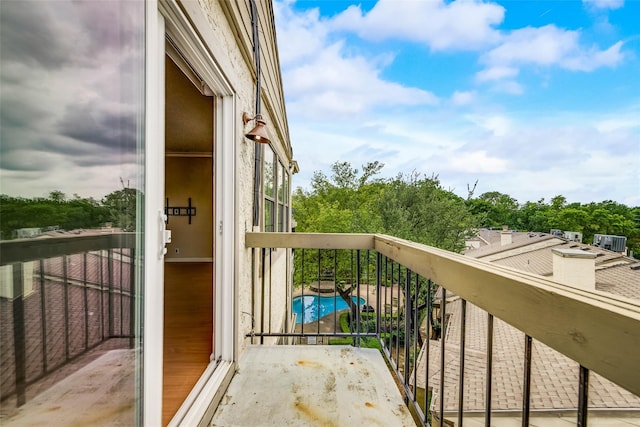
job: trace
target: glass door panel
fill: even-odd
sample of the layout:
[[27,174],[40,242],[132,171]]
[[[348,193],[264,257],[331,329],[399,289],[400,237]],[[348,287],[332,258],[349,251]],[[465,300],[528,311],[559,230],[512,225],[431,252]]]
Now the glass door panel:
[[140,397],[136,378],[140,378],[142,281],[144,169],[144,67],[145,2],[108,2],[59,0],[54,2],[0,2],[0,100],[1,104],[0,223],[0,402],[3,425],[134,425],[140,423]]

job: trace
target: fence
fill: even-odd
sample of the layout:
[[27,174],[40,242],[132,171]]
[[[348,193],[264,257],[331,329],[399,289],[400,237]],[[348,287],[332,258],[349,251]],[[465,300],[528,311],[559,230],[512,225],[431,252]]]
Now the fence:
[[[504,371],[520,371],[519,375],[511,375],[501,387],[516,390],[510,400],[518,400],[517,407],[505,408],[513,413],[514,409],[523,426],[529,425],[530,416],[540,413],[539,396],[547,400],[553,392],[542,387],[532,388],[532,381],[544,382],[545,378],[532,377],[532,366],[548,363],[550,370],[569,368],[572,373],[565,378],[554,379],[551,386],[574,390],[576,395],[569,398],[577,426],[586,426],[589,412],[589,392],[595,387],[609,387],[625,399],[626,409],[640,410],[640,372],[637,368],[637,356],[640,352],[640,304],[629,299],[566,287],[546,279],[389,236],[287,233],[246,233],[246,247],[261,248],[262,264],[269,262],[268,248],[294,248],[294,302],[285,317],[297,319],[295,327],[285,326],[281,332],[260,329],[261,308],[252,313],[257,327],[248,336],[261,342],[267,337],[280,337],[283,344],[293,339],[300,344],[349,344],[380,349],[396,376],[408,404],[422,425],[449,423],[463,424],[463,417],[483,415],[485,425],[490,426],[497,410],[504,413],[504,402],[494,402],[498,378],[503,382]],[[322,314],[322,296],[335,305],[344,300],[347,309]],[[495,349],[505,360],[504,349],[513,346],[510,365],[505,367],[504,360],[494,361]],[[519,342],[516,346],[507,342],[505,333]],[[558,353],[553,362],[547,362],[550,352]],[[268,306],[275,302],[267,300],[261,303]],[[481,401],[473,408],[471,401]],[[469,343],[470,338],[481,343]]]
[[130,233],[5,241],[0,242],[0,263],[2,286],[0,290],[0,351],[2,401],[14,395],[18,407],[27,401],[27,387],[48,376],[82,355],[113,338],[124,338],[130,347],[134,347],[136,294],[135,287],[136,254],[134,233]]

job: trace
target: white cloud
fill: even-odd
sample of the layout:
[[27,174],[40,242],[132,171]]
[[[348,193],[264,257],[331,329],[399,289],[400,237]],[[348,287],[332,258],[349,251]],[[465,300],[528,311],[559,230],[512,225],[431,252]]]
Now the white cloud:
[[451,98],[451,102],[455,105],[461,106],[464,105],[468,105],[472,103],[476,97],[476,92],[472,91],[455,91]]
[[494,66],[481,71],[476,74],[476,80],[480,82],[499,80],[516,77],[519,73],[519,69],[514,67],[504,66]]
[[514,68],[518,65],[530,65],[550,67],[555,66],[574,71],[590,71],[602,67],[613,67],[619,64],[623,58],[621,51],[622,42],[618,42],[603,51],[595,46],[587,48],[580,45],[580,31],[560,29],[554,25],[547,25],[539,28],[529,27],[515,30],[505,36],[502,43],[482,56],[481,61],[488,67],[477,74],[477,79],[481,81],[505,77],[511,78],[514,74]]
[[[375,52],[382,44],[367,45],[369,52],[359,51],[362,40],[354,41],[345,31],[370,39],[393,39],[412,43],[390,43],[400,56],[405,45],[415,50],[415,43],[425,43],[441,57],[460,47],[465,35],[458,37],[452,13],[464,2],[425,1],[382,1],[375,3],[368,13],[354,6],[330,19],[307,11],[299,15],[289,9],[284,29],[278,24],[279,49],[287,61],[283,63],[283,79],[295,156],[302,168],[293,185],[307,188],[314,171],[327,171],[334,161],[349,161],[355,168],[375,159],[384,163],[383,178],[413,171],[428,175],[437,174],[445,188],[451,188],[466,198],[466,185],[479,180],[477,195],[485,191],[502,191],[523,202],[562,194],[570,201],[588,202],[607,198],[624,202],[638,199],[638,111],[619,111],[613,105],[605,112],[593,112],[597,105],[579,106],[563,114],[542,90],[543,110],[530,105],[528,97],[520,97],[515,105],[495,103],[506,98],[499,93],[525,94],[526,67],[540,71],[541,78],[554,79],[553,70],[585,71],[617,66],[623,58],[622,42],[605,47],[585,44],[587,30],[567,30],[553,25],[523,28],[501,33],[485,20],[485,36],[478,36],[478,43],[470,42],[466,49],[485,49],[479,60],[484,69],[460,72],[440,87],[439,76],[426,74],[425,84],[449,95],[440,102],[430,91],[402,85],[401,76],[394,81],[387,77],[387,67],[395,57],[388,52]],[[297,40],[310,40],[314,47],[313,54],[306,53]],[[483,85],[471,91],[462,86],[474,81]],[[476,1],[468,1],[467,6],[485,12]],[[431,16],[432,22],[419,15],[426,10],[433,12]],[[439,24],[442,36],[430,33]],[[464,61],[474,61],[472,54],[464,53]],[[280,9],[289,7],[290,3],[276,3]],[[450,55],[452,61],[462,57]]]
[[305,12],[296,13],[291,9],[290,2],[280,2],[276,1],[274,4],[274,10],[275,18],[278,24],[277,31],[280,65],[285,68],[288,64],[295,63],[310,58],[323,49],[328,32],[325,23],[321,22],[318,9],[311,9]]
[[353,31],[363,38],[370,40],[380,40],[392,38],[427,44],[433,50],[455,49],[466,50],[474,50],[495,42],[499,37],[499,32],[493,27],[503,22],[505,9],[496,3],[484,3],[476,0],[447,2],[443,0],[413,1],[379,0],[369,12],[364,13],[359,6],[351,6],[345,11],[333,19],[333,29]]
[[[374,57],[345,53],[344,40],[330,41],[328,37],[327,22],[320,19],[317,9],[301,14],[295,14],[288,3],[277,3],[276,18],[278,25],[279,50],[282,60],[283,80],[290,115],[296,114],[308,117],[330,117],[337,119],[353,120],[355,116],[362,116],[379,107],[430,105],[437,103],[439,99],[430,92],[386,80],[380,77],[382,67],[389,63],[391,57],[387,52]],[[303,47],[305,41],[313,40],[310,46]]]
[[446,168],[455,171],[470,173],[482,173],[497,174],[506,172],[508,164],[507,160],[502,158],[489,156],[485,150],[472,151],[474,152],[462,153],[457,155],[451,159],[449,164]]
[[551,65],[559,62],[577,48],[579,32],[563,30],[553,25],[548,25],[540,28],[528,27],[516,30],[505,36],[504,40],[501,45],[491,50],[483,56],[483,61],[489,64],[497,64],[504,65],[522,63],[531,63],[541,65]]
[[623,44],[622,42],[617,42],[609,48],[603,51],[599,50],[595,47],[591,48],[590,50],[577,52],[574,56],[566,58],[561,64],[562,67],[570,70],[587,72],[604,66],[613,67],[621,63],[623,59],[623,55],[620,50]]
[[485,116],[479,115],[467,115],[465,118],[480,128],[488,131],[495,136],[504,136],[511,132],[513,128],[511,121],[506,115],[489,115]]
[[[638,129],[640,132],[640,119],[638,116],[634,117],[616,116],[618,117],[604,119],[600,120],[595,123],[595,127],[598,131],[603,133],[619,131],[620,130],[627,130]],[[640,151],[640,139],[639,142],[639,149]]]
[[624,4],[624,0],[583,0],[583,2],[586,6],[591,7],[597,9],[616,9],[621,8]]

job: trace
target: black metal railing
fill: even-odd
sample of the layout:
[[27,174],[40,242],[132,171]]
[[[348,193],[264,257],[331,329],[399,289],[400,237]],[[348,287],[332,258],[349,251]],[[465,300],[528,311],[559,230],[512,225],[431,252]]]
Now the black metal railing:
[[[501,304],[527,305],[526,296],[512,295],[505,291],[505,301],[486,301],[481,288],[461,287],[451,277],[473,284],[475,272],[478,282],[487,282],[482,276],[488,273],[504,278],[506,284],[533,286],[544,280],[471,261],[462,260],[461,256],[434,249],[432,254],[421,255],[422,247],[396,239],[387,239],[378,246],[377,236],[371,236],[373,243],[362,243],[354,238],[353,249],[341,249],[348,245],[349,237],[311,236],[292,237],[282,234],[253,233],[246,246],[254,248],[254,257],[260,257],[261,273],[253,276],[261,279],[262,293],[254,283],[255,328],[247,335],[254,342],[264,343],[270,337],[284,344],[293,339],[296,344],[349,344],[354,346],[379,348],[393,370],[408,405],[421,425],[464,424],[465,416],[483,417],[485,425],[491,425],[494,411],[494,348],[496,341],[494,315],[502,309],[506,313],[500,324],[500,332],[513,316]],[[523,426],[529,425],[532,409],[532,359],[534,345],[558,345],[550,339],[545,343],[534,340],[528,331],[537,334],[539,327],[525,321],[520,333],[524,340],[520,353],[520,377],[508,380],[519,388],[522,398],[515,411]],[[264,292],[265,286],[272,288],[267,272],[275,267],[270,247],[293,247],[293,290],[289,293]],[[577,425],[587,426],[590,370],[578,363],[591,357],[587,353],[578,353],[576,372],[575,420]],[[603,311],[610,320],[620,315],[621,301],[603,309],[603,299],[595,295],[593,302],[584,302],[582,293],[564,295],[555,288],[548,296],[550,301],[557,300],[578,302],[600,316]],[[481,366],[467,366],[471,356],[467,355],[468,339],[483,340]],[[481,336],[468,329],[469,317],[483,311]],[[629,310],[625,322],[640,326],[638,303],[623,307]],[[287,306],[280,329],[274,324],[270,306]],[[631,348],[640,350],[637,333],[622,331],[619,340],[631,339]],[[481,387],[468,390],[466,381],[478,383],[470,371],[484,375]],[[332,313],[323,313],[321,298],[327,298],[337,308]],[[558,325],[579,336],[582,324]],[[633,380],[626,383],[628,390],[637,397],[640,384]],[[336,247],[336,249],[312,249],[305,238],[317,239],[317,247]],[[273,298],[287,298],[292,294],[293,304],[276,303]],[[621,384],[625,377],[614,371],[609,378]],[[470,408],[467,400],[482,400],[479,408]],[[473,304],[476,300],[491,307],[487,312]],[[454,263],[438,265],[433,260],[442,258]],[[558,347],[574,349],[565,339]],[[414,269],[434,273],[429,278]],[[633,359],[624,359],[625,366],[633,366]],[[603,335],[593,336],[594,341],[608,339]],[[297,319],[295,325],[289,325],[290,319]],[[471,392],[481,394],[469,399]],[[479,330],[475,319],[472,329]],[[262,319],[268,311],[269,321]]]
[[14,397],[18,407],[27,402],[28,387],[43,379],[109,340],[120,339],[114,346],[134,348],[136,295],[135,288],[136,253],[134,232],[112,234],[6,241],[0,242],[0,263],[4,281],[0,298],[0,312],[2,316],[0,330],[0,360],[2,368],[1,401]]

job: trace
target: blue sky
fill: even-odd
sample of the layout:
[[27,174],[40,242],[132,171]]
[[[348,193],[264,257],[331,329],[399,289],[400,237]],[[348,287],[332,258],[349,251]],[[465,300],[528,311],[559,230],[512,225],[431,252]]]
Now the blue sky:
[[386,163],[381,176],[390,177],[414,171],[428,175],[437,174],[443,186],[466,198],[468,185],[478,182],[475,196],[491,190],[509,194],[521,203],[562,195],[570,202],[613,200],[630,205],[640,205],[640,0],[541,1],[445,1],[439,0],[321,1],[283,0],[274,2],[278,42],[292,145],[302,171],[294,177],[294,187],[308,188],[314,170],[329,173],[332,162],[349,161],[355,168],[374,159]]

